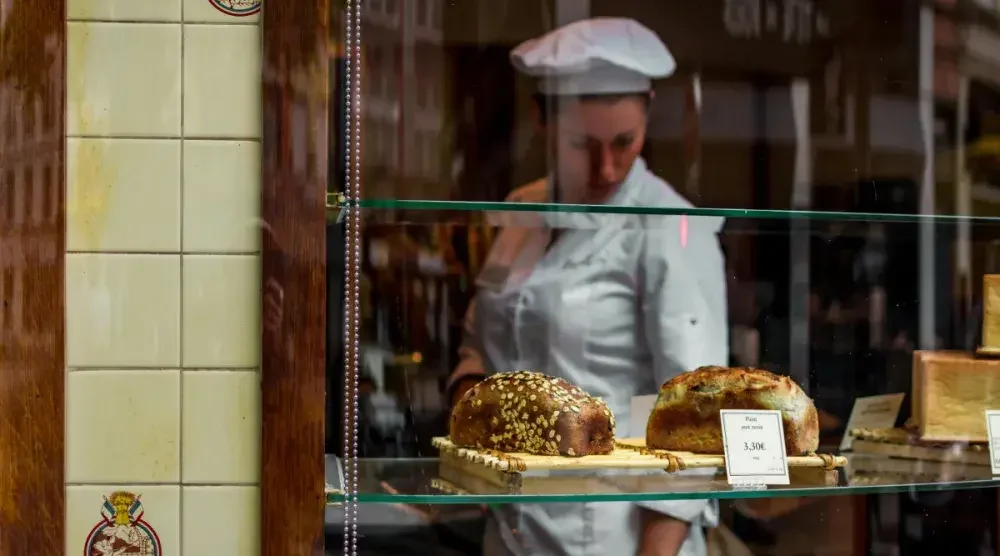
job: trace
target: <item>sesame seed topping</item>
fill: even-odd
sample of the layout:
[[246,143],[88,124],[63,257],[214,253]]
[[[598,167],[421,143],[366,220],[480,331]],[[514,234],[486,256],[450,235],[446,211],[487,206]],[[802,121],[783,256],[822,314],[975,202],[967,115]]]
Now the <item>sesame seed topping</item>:
[[[454,424],[458,415],[472,427],[483,426],[476,444],[489,443],[485,448],[505,452],[524,452],[545,455],[576,455],[579,447],[565,446],[560,451],[561,433],[576,427],[594,425],[583,420],[583,408],[598,410],[585,415],[601,415],[608,421],[598,424],[602,431],[614,432],[614,417],[604,401],[590,396],[581,389],[563,380],[528,371],[517,371],[510,373],[498,373],[481,382],[482,388],[474,390],[469,398],[457,407],[453,417]],[[578,416],[570,418],[562,417],[563,412]]]

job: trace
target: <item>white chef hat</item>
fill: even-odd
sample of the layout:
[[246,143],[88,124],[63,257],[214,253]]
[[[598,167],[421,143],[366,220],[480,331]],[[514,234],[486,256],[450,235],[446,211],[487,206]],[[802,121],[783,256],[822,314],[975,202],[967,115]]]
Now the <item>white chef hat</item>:
[[539,92],[548,95],[586,95],[634,93],[649,91],[653,79],[667,77],[675,71],[676,63],[668,49],[653,31],[634,20],[626,18],[608,18],[600,17],[573,22],[539,37],[525,41],[512,50],[510,55],[513,66],[523,73],[538,78]]

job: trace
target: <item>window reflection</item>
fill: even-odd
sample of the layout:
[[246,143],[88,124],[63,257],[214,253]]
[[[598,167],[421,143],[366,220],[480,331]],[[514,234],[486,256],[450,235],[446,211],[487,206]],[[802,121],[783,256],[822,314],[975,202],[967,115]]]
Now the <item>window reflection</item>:
[[[654,85],[643,157],[651,170],[698,207],[753,210],[783,210],[920,215],[1000,216],[1000,72],[967,64],[963,35],[975,46],[980,20],[943,1],[936,11],[909,1],[727,0],[680,4],[637,0],[456,2],[368,0],[362,33],[365,44],[362,143],[363,198],[371,200],[503,201],[513,190],[545,176],[566,155],[550,152],[539,130],[535,83],[511,68],[510,51],[519,43],[577,19],[600,16],[631,17],[657,32],[677,60],[677,71]],[[729,217],[719,237],[725,253],[730,364],[763,366],[792,376],[806,388],[821,410],[824,440],[841,436],[854,397],[909,390],[911,353],[917,348],[972,348],[978,339],[979,281],[985,269],[986,245],[997,238],[996,224],[958,220],[926,224],[861,217]],[[463,318],[498,230],[475,208],[435,211],[400,206],[366,212],[364,283],[366,370],[377,396],[372,403],[386,420],[367,429],[371,454],[430,454],[429,437],[439,432],[448,400],[442,384],[457,363]]]

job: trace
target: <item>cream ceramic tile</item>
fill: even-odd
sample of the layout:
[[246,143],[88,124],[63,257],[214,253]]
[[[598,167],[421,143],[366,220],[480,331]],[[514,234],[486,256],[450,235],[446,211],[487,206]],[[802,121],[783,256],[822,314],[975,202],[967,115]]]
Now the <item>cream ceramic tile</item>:
[[148,1],[126,0],[67,0],[66,10],[68,19],[73,20],[113,20],[174,22],[181,20],[181,0],[162,0]]
[[186,368],[225,367],[247,368],[260,366],[260,311],[261,273],[259,255],[183,255],[183,345],[182,364]]
[[260,483],[260,445],[261,423],[260,377],[256,371],[207,371],[184,371],[183,381],[182,426],[182,477],[185,484],[209,483],[214,484],[237,483]]
[[184,215],[183,246],[185,252],[258,252],[260,247],[260,231],[259,222],[261,211],[260,144],[252,141],[188,141],[184,142]]
[[[122,554],[123,552],[85,550],[88,539],[92,534],[98,542],[111,538],[112,529],[103,527],[102,509],[105,499],[127,502],[128,498],[113,497],[113,493],[122,491],[137,495],[141,506],[138,511],[132,510],[133,517],[138,517],[141,511],[141,527],[125,526],[114,532],[145,540],[148,546],[154,542],[159,543],[159,550],[143,554],[181,555],[180,530],[180,516],[181,494],[179,486],[135,486],[114,484],[99,486],[68,486],[66,505],[66,554],[72,556],[96,554]],[[224,521],[217,518],[213,522]]]
[[67,72],[67,135],[132,136],[179,136],[181,120],[181,24],[141,24],[69,22],[68,27]]
[[66,260],[66,358],[68,367],[177,367],[180,362],[180,255],[142,255],[68,254]]
[[208,137],[259,138],[261,133],[261,38],[259,26],[241,25],[188,25],[184,31],[184,137]]
[[190,23],[218,23],[241,24],[259,24],[261,0],[184,0],[184,21]]
[[180,371],[134,371],[116,370],[112,371],[82,371],[69,373],[67,379],[66,425],[66,483],[106,484],[125,483],[180,482]]
[[185,486],[182,492],[182,517],[184,534],[182,552],[183,556],[258,556],[260,552],[260,490],[256,487],[195,487]]
[[67,251],[113,251],[180,252],[180,141],[163,139],[143,140],[121,139],[71,139],[67,140]]

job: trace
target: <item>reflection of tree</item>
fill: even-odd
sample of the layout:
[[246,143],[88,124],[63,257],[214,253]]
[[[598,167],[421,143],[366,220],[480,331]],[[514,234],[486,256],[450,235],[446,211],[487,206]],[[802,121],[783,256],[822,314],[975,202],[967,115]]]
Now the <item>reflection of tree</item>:
[[46,84],[47,75],[55,60],[56,53],[61,49],[46,49],[46,43],[51,31],[64,23],[63,2],[56,0],[12,1],[5,14],[3,24],[0,28],[0,82],[13,85],[29,94],[41,93]]

